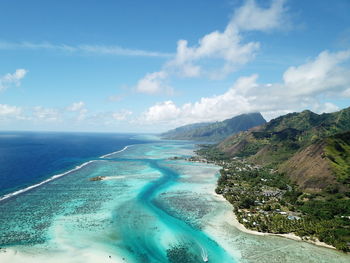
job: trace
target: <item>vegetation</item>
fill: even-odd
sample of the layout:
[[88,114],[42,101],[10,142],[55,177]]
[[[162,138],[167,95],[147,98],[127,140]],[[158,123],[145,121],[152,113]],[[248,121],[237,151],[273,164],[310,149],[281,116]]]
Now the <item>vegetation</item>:
[[208,144],[203,144],[198,146],[200,146],[200,149],[196,151],[197,155],[201,156],[205,158],[205,160],[218,161],[222,161],[229,160],[229,156],[212,145]]
[[327,145],[325,148],[325,152],[326,156],[330,161],[333,169],[337,178],[340,182],[345,184],[350,185],[350,132],[346,132],[329,137],[326,139]]
[[208,141],[218,141],[222,140],[228,136],[237,133],[241,131],[245,131],[253,127],[261,125],[267,123],[260,113],[252,113],[250,114],[244,114],[225,120],[221,122],[209,123],[202,123],[192,124],[180,127],[162,134],[162,137],[169,139],[182,139]]
[[234,205],[234,210],[240,223],[251,229],[263,232],[280,233],[293,233],[305,239],[318,239],[343,251],[350,251],[350,107],[338,112],[318,115],[310,111],[288,114],[275,119],[259,127],[229,137],[217,145],[203,147],[197,153],[207,161],[214,162],[222,167],[216,192],[222,195]]
[[219,144],[219,149],[231,156],[249,157],[257,163],[271,164],[278,165],[292,157],[296,152],[318,141],[338,133],[346,132],[350,130],[350,107],[341,111],[333,113],[319,115],[310,111],[304,111],[300,113],[292,113],[276,118],[254,130],[245,133],[241,133],[228,138]]
[[303,193],[298,187],[291,182],[286,175],[269,168],[251,164],[240,158],[236,158],[230,161],[217,161],[215,162],[223,167],[220,171],[216,193],[221,194],[230,202],[234,205],[234,210],[240,223],[244,224],[248,228],[262,232],[279,233],[294,233],[304,239],[318,239],[339,249],[346,252],[350,250],[350,204],[349,193],[334,193],[334,189],[327,189],[323,192],[316,194]]

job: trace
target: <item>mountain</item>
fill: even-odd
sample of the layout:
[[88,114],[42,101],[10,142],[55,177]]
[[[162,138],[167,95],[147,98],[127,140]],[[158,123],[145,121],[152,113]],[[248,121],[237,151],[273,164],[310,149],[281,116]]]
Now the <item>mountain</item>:
[[306,191],[312,191],[316,189],[325,189],[331,185],[342,191],[346,191],[347,187],[344,186],[350,186],[350,132],[344,132],[346,133],[337,134],[315,142],[299,151],[280,166],[280,170],[288,175],[290,179]]
[[259,127],[228,137],[218,145],[218,149],[230,156],[236,156],[245,157],[252,162],[266,166],[278,167],[279,171],[284,173],[303,190],[311,192],[323,190],[331,185],[341,190],[349,189],[350,183],[350,107],[343,110],[332,113],[325,113],[320,115],[307,110],[300,113],[291,113],[277,118]]
[[243,114],[220,122],[210,123],[202,123],[192,124],[184,126],[174,129],[162,134],[161,136],[166,139],[190,140],[213,141],[218,141],[222,140],[228,136],[235,134],[242,131],[245,131],[253,127],[261,125],[267,123],[263,117],[260,113],[251,113],[249,114]]

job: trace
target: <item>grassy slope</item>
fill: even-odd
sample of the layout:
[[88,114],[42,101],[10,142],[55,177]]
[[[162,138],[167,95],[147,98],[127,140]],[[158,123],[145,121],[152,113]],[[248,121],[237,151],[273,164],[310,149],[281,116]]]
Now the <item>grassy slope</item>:
[[330,163],[331,167],[334,172],[336,176],[338,181],[344,184],[350,185],[350,131],[345,133],[339,134],[326,138],[325,154]]
[[[294,192],[287,191],[280,202],[288,203],[292,210],[302,214],[302,220],[296,221],[297,230],[288,229],[288,224],[277,222],[271,222],[267,226],[268,230],[273,232],[275,227],[280,226],[283,231],[291,231],[300,236],[315,237],[344,251],[350,251],[350,115],[350,107],[338,112],[320,115],[307,111],[285,115],[271,121],[264,125],[249,131],[232,136],[221,142],[216,149],[223,152],[228,156],[241,156],[251,162],[261,164],[267,168],[271,167],[278,168],[281,173],[289,176],[284,178],[296,183],[294,202],[290,202],[287,197]],[[238,176],[238,184],[246,184],[247,180],[252,180],[251,177],[243,179]],[[227,194],[226,199],[238,198],[236,194],[231,195]],[[224,189],[230,189],[230,184],[224,183]],[[251,187],[258,187],[254,182]],[[253,196],[252,200],[256,200],[257,196]],[[263,226],[264,220],[258,225]],[[265,177],[259,173],[259,177]],[[285,218],[286,223],[290,222]],[[254,225],[249,227],[254,229]],[[213,154],[219,155],[213,151]]]
[[[350,107],[338,112],[318,115],[309,111],[304,111],[300,113],[291,113],[272,120],[264,125],[250,131],[232,136],[220,143],[218,147],[228,155],[245,157],[255,163],[280,167],[281,171],[290,175],[295,182],[299,182],[302,188],[317,189],[322,186],[317,182],[329,177],[327,182],[333,182],[334,175],[339,182],[349,184],[349,147],[350,141],[347,133],[338,135],[334,134],[342,133],[350,130]],[[319,173],[315,172],[315,164],[323,169],[318,169]],[[323,145],[321,150],[317,151],[321,142]],[[298,180],[301,175],[306,178],[302,180]]]

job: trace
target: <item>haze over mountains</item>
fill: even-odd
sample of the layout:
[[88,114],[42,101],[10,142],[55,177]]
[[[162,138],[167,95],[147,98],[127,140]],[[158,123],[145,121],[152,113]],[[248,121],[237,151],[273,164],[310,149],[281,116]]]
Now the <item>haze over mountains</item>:
[[225,120],[220,122],[206,123],[199,123],[182,126],[164,133],[161,136],[166,139],[190,140],[213,141],[217,142],[223,140],[229,136],[249,129],[266,123],[266,121],[260,113],[251,113],[249,114],[244,114],[236,116],[230,119]]

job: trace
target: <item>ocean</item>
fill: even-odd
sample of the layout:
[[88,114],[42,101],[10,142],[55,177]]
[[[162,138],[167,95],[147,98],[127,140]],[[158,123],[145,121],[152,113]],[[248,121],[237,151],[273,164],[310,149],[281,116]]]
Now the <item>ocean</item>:
[[0,197],[19,190],[41,182],[55,175],[60,174],[86,162],[104,154],[123,149],[126,145],[145,143],[144,140],[133,139],[133,134],[84,133],[68,133],[46,132],[0,132]]
[[[187,158],[193,155],[197,144],[189,141],[167,141],[151,136],[120,134],[17,133],[2,133],[1,141],[3,157],[2,163],[6,167],[7,175],[2,177],[2,182],[7,188],[2,190],[7,197],[0,200],[0,262],[23,263],[55,263],[66,262],[70,263],[117,262],[142,263],[154,262],[163,263],[197,263],[201,262],[220,263],[251,263],[308,262],[313,263],[328,262],[349,263],[349,256],[331,249],[324,248],[275,236],[260,236],[248,234],[237,229],[233,223],[233,208],[228,202],[214,192],[220,167],[210,164],[189,162]],[[12,171],[16,171],[14,180],[11,180]],[[90,180],[97,177],[104,180]]]

